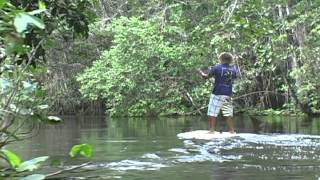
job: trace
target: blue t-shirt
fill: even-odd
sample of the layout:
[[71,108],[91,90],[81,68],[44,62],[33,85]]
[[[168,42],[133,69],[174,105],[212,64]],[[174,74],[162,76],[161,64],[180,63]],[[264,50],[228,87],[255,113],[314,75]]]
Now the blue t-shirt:
[[225,64],[219,64],[210,68],[209,75],[214,77],[215,78],[215,82],[214,87],[212,93],[216,95],[223,95],[232,96],[232,86],[234,79],[236,79],[239,75],[239,68],[233,65]]

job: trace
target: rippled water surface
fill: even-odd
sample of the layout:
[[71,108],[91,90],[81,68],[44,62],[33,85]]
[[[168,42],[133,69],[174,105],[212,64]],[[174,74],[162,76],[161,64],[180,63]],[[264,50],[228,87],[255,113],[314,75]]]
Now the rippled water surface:
[[[188,131],[208,129],[206,117],[144,119],[110,119],[103,117],[77,117],[64,117],[64,124],[53,126],[42,126],[38,135],[28,140],[10,147],[27,159],[48,154],[51,158],[41,173],[55,172],[60,167],[69,167],[86,162],[86,159],[69,159],[68,154],[69,149],[75,144],[88,143],[93,145],[95,153],[91,164],[73,173],[65,174],[59,177],[83,179],[148,179],[179,180],[194,179],[198,180],[209,179],[318,179],[320,175],[320,119],[308,119],[300,117],[283,118],[275,117],[254,117],[242,116],[236,118],[238,135],[235,137],[216,139],[210,141],[202,140],[178,139],[177,134]],[[220,130],[226,131],[225,122],[220,120]]]

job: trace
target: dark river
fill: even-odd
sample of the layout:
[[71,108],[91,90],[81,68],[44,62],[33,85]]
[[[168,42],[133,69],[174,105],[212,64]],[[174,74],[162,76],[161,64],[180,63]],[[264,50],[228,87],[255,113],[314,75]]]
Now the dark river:
[[[210,141],[200,140],[185,140],[176,138],[178,133],[194,130],[207,129],[208,125],[206,117],[186,117],[150,119],[144,118],[114,119],[102,117],[73,117],[63,117],[64,123],[57,125],[43,125],[38,135],[25,141],[14,144],[8,147],[22,156],[24,160],[46,155],[50,156],[50,160],[45,164],[43,169],[34,173],[48,173],[56,171],[62,168],[66,168],[89,161],[93,163],[72,173],[68,173],[55,177],[69,179],[125,179],[134,180],[138,179],[185,180],[205,180],[209,179],[218,180],[238,179],[243,180],[254,179],[320,179],[320,127],[320,119],[297,117],[256,117],[240,116],[236,117],[237,131],[241,136]],[[71,159],[68,154],[70,149],[74,144],[88,143],[94,146],[94,156],[90,159],[81,158]],[[220,130],[226,131],[226,125],[223,120],[219,120]]]

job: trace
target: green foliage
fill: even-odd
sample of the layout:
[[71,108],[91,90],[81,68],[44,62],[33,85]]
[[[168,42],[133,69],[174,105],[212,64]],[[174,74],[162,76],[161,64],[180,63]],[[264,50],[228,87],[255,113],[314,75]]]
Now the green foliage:
[[[15,134],[20,134],[19,130],[27,119],[31,124],[38,121],[61,122],[59,118],[52,116],[47,117],[46,113],[49,106],[45,104],[46,94],[39,82],[40,76],[47,72],[47,68],[40,61],[45,59],[45,47],[50,40],[51,36],[54,31],[67,31],[76,34],[87,35],[88,31],[89,8],[91,3],[85,0],[81,1],[36,1],[32,0],[26,1],[17,1],[13,0],[9,1],[0,1],[0,83],[0,131],[3,135],[0,141],[0,149],[10,141],[21,139]],[[21,127],[15,130],[12,126]]]
[[[46,1],[36,1],[32,0],[22,1],[10,0],[12,1],[1,1],[0,7],[0,33],[2,44],[0,47],[6,49],[5,53],[2,57],[5,59],[9,58],[19,65],[23,62],[35,66],[43,60],[45,60],[45,46],[47,46],[49,41],[50,35],[57,30],[62,31],[67,31],[74,35],[88,36],[88,32],[89,18],[91,2],[89,1]],[[32,56],[28,53],[32,52]]]
[[4,150],[1,150],[1,153],[3,153],[5,159],[10,163],[11,167],[15,169],[18,172],[28,171],[32,171],[39,168],[40,167],[40,163],[46,161],[49,157],[47,156],[39,157],[26,161],[22,161],[22,160],[18,155],[11,151],[2,149]]
[[1,9],[6,5],[7,1],[8,0],[0,0],[0,9]]
[[[254,116],[258,115],[259,116],[296,116],[301,117],[306,115],[306,114],[300,111],[295,109],[292,109],[285,107],[282,109],[263,109],[249,108],[238,110],[241,113],[247,113]],[[288,106],[287,104],[286,106]]]
[[69,153],[71,157],[76,157],[77,155],[81,155],[88,158],[92,157],[93,153],[93,147],[91,145],[87,144],[79,144],[81,145],[77,145],[73,146]]
[[[67,31],[73,35],[82,35],[86,36],[88,32],[89,17],[88,12],[90,5],[90,1],[83,0],[79,1],[41,1],[30,0],[26,1],[6,0],[1,0],[0,3],[0,100],[0,154],[2,158],[6,160],[13,170],[17,172],[32,171],[38,168],[42,162],[48,159],[48,156],[40,157],[22,162],[21,158],[13,152],[3,149],[3,147],[12,142],[26,138],[34,133],[35,124],[41,122],[61,122],[60,118],[53,116],[47,116],[47,110],[49,106],[45,104],[46,93],[39,82],[40,76],[47,72],[47,69],[40,60],[45,60],[45,47],[50,40],[50,36],[57,31]],[[35,175],[27,177],[30,179],[34,178],[43,179],[43,175]],[[23,128],[24,132],[20,132]]]
[[[8,71],[7,70],[2,73],[2,78],[0,78],[1,83],[0,86],[0,118],[5,119],[9,121],[11,119],[21,123],[25,120],[36,121],[43,121],[47,120],[52,121],[57,121],[57,119],[53,117],[48,118],[46,114],[48,106],[44,104],[43,105],[46,94],[35,80],[33,75],[37,75],[30,72],[22,72],[19,67],[14,67],[14,68]],[[4,121],[1,122],[5,125]]]
[[[29,0],[25,1],[7,0],[1,0],[0,3],[0,101],[0,154],[1,158],[7,161],[15,175],[22,172],[33,171],[39,168],[41,163],[47,160],[49,156],[38,157],[24,162],[18,155],[11,151],[2,148],[12,142],[26,137],[32,135],[34,126],[31,125],[41,122],[61,122],[61,119],[55,116],[47,116],[47,110],[49,106],[45,104],[46,93],[39,82],[40,76],[47,72],[47,68],[43,64],[45,57],[45,48],[49,43],[52,35],[57,31],[69,32],[73,36],[77,35],[88,36],[89,13],[91,1],[82,0],[80,1],[55,1]],[[46,175],[36,174],[25,177],[25,179],[44,179]],[[91,156],[93,152],[87,149],[83,154],[87,156]],[[23,134],[20,129],[24,130]]]
[[[188,79],[187,71],[189,73],[194,62],[189,59],[187,55],[190,50],[186,43],[182,42],[177,43],[173,42],[160,31],[161,27],[156,22],[139,20],[138,18],[126,18],[122,17],[114,21],[108,28],[109,32],[114,35],[113,43],[114,45],[110,50],[106,50],[100,59],[93,64],[92,68],[86,70],[78,79],[81,84],[81,92],[87,97],[93,99],[101,98],[107,100],[107,105],[113,115],[129,115],[133,116],[150,115],[156,115],[167,111],[171,108],[176,108],[180,111],[183,106],[177,107],[176,102],[181,100],[181,92],[188,88],[184,86],[189,82],[183,82],[183,78]],[[163,102],[158,100],[163,98]]]
[[[8,162],[11,167],[17,174],[19,173],[32,171],[36,170],[40,168],[42,163],[48,159],[50,157],[46,156],[39,157],[29,160],[25,161],[24,162],[20,156],[13,152],[5,149],[0,150],[0,156]],[[70,153],[69,153],[71,157],[76,157],[77,155],[81,155],[87,158],[88,158],[92,157],[93,153],[93,148],[91,145],[87,144],[81,144],[77,145],[74,145],[70,151]],[[40,179],[45,179],[47,176],[43,174],[31,174],[21,179],[31,180],[36,179],[42,180]],[[62,173],[64,171],[58,171],[57,175],[58,174]],[[52,174],[47,175],[52,177]],[[11,174],[14,175],[16,174]]]

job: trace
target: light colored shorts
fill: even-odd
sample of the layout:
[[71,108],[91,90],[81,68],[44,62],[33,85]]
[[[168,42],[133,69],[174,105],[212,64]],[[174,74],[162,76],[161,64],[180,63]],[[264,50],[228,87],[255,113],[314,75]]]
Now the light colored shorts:
[[222,95],[217,95],[211,94],[209,103],[208,108],[208,116],[217,117],[221,109],[223,116],[228,117],[232,117],[233,115],[233,110],[232,99],[230,96]]

